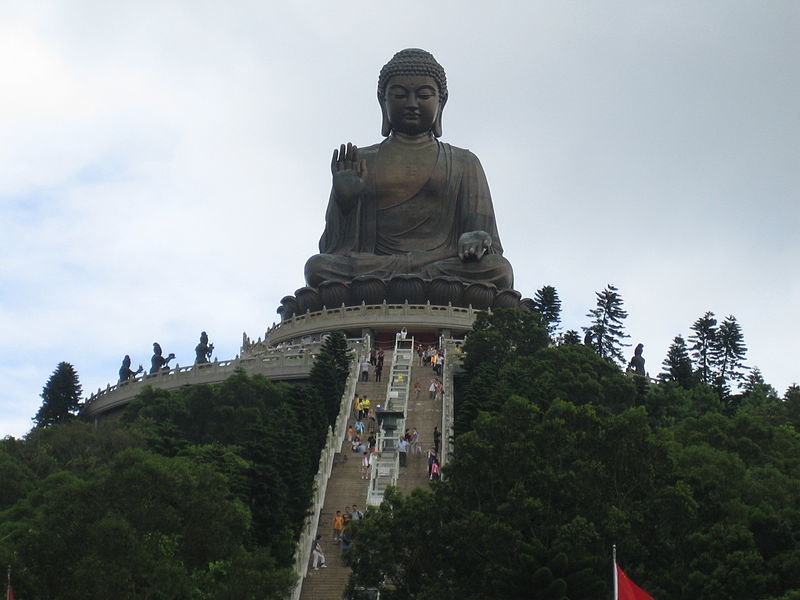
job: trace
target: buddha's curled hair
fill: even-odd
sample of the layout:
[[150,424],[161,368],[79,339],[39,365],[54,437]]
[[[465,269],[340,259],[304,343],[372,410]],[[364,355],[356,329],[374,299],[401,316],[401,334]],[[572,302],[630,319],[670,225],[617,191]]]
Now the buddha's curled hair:
[[379,74],[378,87],[378,97],[381,103],[384,103],[387,83],[392,76],[407,75],[430,76],[436,81],[442,103],[446,101],[448,92],[445,72],[443,68],[429,52],[415,47],[398,51],[389,62],[384,65]]

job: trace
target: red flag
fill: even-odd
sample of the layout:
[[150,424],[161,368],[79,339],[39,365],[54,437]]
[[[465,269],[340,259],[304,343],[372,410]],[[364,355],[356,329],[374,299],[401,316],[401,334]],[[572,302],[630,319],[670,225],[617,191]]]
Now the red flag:
[[615,562],[617,577],[617,582],[618,592],[616,600],[654,600],[650,595],[639,587],[631,580],[628,577]]
[[7,600],[14,600],[14,596],[13,589],[10,584],[9,586],[8,584],[7,591]]

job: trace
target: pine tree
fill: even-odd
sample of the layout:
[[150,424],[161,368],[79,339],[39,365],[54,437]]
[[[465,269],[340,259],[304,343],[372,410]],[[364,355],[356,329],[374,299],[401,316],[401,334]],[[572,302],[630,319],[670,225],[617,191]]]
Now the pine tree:
[[579,334],[576,330],[570,329],[565,332],[561,341],[561,345],[579,345],[581,342]]
[[547,330],[549,335],[553,338],[560,324],[561,302],[556,289],[552,286],[547,285],[536,291],[533,299],[534,303],[534,308],[542,317],[542,323]]
[[78,410],[82,389],[76,371],[70,363],[60,362],[44,387],[41,396],[43,402],[33,421],[37,427],[47,427],[51,425],[68,421],[74,417]]
[[622,348],[631,344],[625,344],[622,340],[628,337],[624,332],[622,321],[628,316],[626,311],[622,308],[622,299],[614,285],[610,284],[601,292],[596,292],[598,306],[586,315],[593,318],[591,326],[582,328],[586,335],[586,342],[602,357],[625,365],[625,360],[622,353]]
[[316,357],[309,376],[310,383],[315,390],[323,405],[327,416],[329,425],[334,426],[339,411],[342,395],[344,391],[349,370],[350,356],[348,352],[346,338],[342,331],[335,331],[326,336]]
[[714,362],[714,350],[717,345],[717,321],[713,312],[707,311],[704,315],[695,321],[691,328],[694,333],[689,337],[695,369],[700,381],[709,384],[713,384],[715,377],[713,366]]
[[668,351],[667,357],[662,364],[665,369],[658,377],[665,381],[674,381],[686,389],[691,386],[693,376],[692,371],[692,366],[687,347],[684,339],[681,335],[677,335],[674,339]]
[[778,394],[774,387],[766,383],[762,373],[758,367],[754,367],[750,372],[742,386],[743,391],[749,394],[762,392],[764,396],[768,398],[778,398]]
[[715,386],[722,397],[727,396],[729,392],[729,383],[735,381],[742,381],[745,376],[743,371],[748,368],[743,365],[747,349],[743,340],[741,329],[734,315],[729,315],[720,325],[717,331],[716,339],[713,349],[713,353],[716,370]]
[[796,430],[800,430],[800,385],[794,383],[786,389],[783,398],[783,405],[789,422]]

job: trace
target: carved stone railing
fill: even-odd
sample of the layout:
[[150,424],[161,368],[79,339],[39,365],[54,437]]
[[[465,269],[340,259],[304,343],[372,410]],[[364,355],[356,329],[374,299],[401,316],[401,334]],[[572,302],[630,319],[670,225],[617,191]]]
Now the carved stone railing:
[[345,306],[324,309],[297,315],[267,329],[265,343],[272,348],[277,344],[338,329],[360,331],[364,329],[376,329],[384,325],[390,328],[399,324],[408,328],[430,328],[446,330],[453,332],[466,332],[470,330],[477,315],[482,311],[471,307],[467,308],[426,304],[384,304]]
[[[185,385],[222,383],[238,369],[242,369],[250,375],[260,374],[272,379],[292,380],[308,378],[320,345],[316,344],[305,348],[296,347],[284,350],[275,350],[252,356],[244,356],[234,359],[181,367],[177,365],[173,368],[152,375],[148,374],[139,375],[128,381],[108,386],[104,389],[100,389],[85,400],[83,410],[91,417],[96,417],[108,412],[122,408],[147,386],[163,389],[176,389]],[[355,339],[347,341],[351,348],[360,349],[363,339]]]

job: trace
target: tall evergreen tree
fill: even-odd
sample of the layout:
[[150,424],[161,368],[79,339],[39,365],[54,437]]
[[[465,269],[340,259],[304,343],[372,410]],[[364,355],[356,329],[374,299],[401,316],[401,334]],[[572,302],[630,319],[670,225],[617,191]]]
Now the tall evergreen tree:
[[631,345],[622,341],[629,336],[624,333],[622,322],[629,314],[622,308],[623,302],[617,288],[609,283],[602,292],[596,292],[597,302],[596,308],[590,311],[587,316],[592,318],[592,325],[582,328],[586,335],[586,343],[592,347],[601,357],[624,364],[625,360],[621,348]]
[[768,398],[778,398],[777,390],[765,381],[763,375],[758,367],[754,367],[751,371],[742,385],[743,391],[747,393],[755,393],[759,392]]
[[794,383],[786,389],[783,398],[783,403],[789,421],[795,429],[800,430],[800,385]]
[[735,381],[742,381],[745,377],[744,370],[748,368],[743,364],[747,350],[740,326],[733,315],[729,315],[720,325],[717,331],[716,342],[713,348],[714,361],[716,366],[715,386],[722,397],[729,393],[729,383]]
[[551,338],[555,336],[560,324],[561,302],[556,289],[552,286],[547,285],[536,291],[533,300],[535,309],[542,317],[542,322]]
[[334,426],[338,414],[342,395],[344,391],[349,369],[350,356],[347,347],[346,339],[342,331],[334,331],[329,334],[322,343],[309,376],[310,383],[321,400],[327,416],[329,425]]
[[579,345],[581,342],[579,334],[576,330],[570,329],[565,332],[561,341],[561,345]]
[[76,371],[70,363],[60,362],[44,387],[41,396],[43,403],[33,420],[37,427],[46,427],[51,425],[68,421],[74,417],[78,410],[82,389]]
[[714,350],[717,344],[717,321],[713,312],[707,311],[704,315],[696,320],[691,327],[693,334],[689,337],[695,369],[701,382],[713,384],[715,377],[713,366],[714,362]]
[[674,338],[672,345],[670,345],[666,359],[662,363],[665,371],[660,374],[659,378],[665,381],[674,381],[686,388],[690,387],[692,382],[692,366],[687,347],[684,339],[680,334]]

